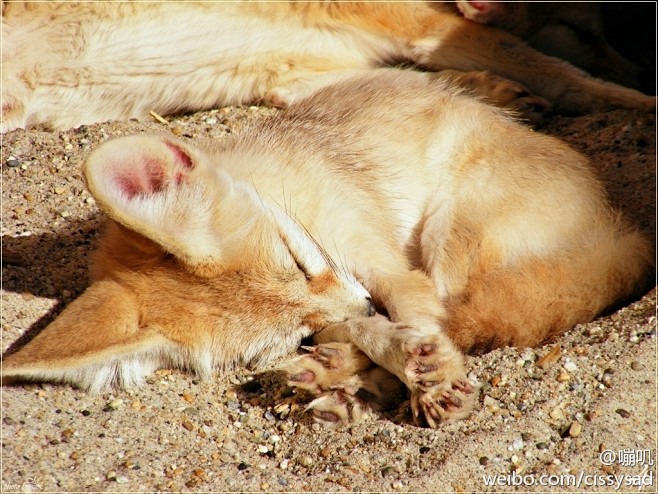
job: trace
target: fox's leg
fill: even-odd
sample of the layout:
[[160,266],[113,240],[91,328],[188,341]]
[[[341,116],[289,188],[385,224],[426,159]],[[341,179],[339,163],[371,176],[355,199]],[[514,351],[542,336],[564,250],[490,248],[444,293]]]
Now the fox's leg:
[[507,79],[486,71],[475,71],[463,72],[456,70],[444,70],[437,73],[437,78],[451,82],[483,98],[483,100],[496,106],[512,110],[518,117],[532,124],[538,124],[542,122],[544,114],[550,109],[551,105],[546,99],[533,94],[524,86],[518,82]]
[[[533,93],[551,102],[558,111],[582,113],[590,113],[618,108],[630,108],[654,112],[656,105],[655,98],[636,91],[594,78],[564,61],[541,53],[531,48],[519,38],[500,30],[479,24],[447,12],[440,2],[416,2],[412,3],[388,2],[361,5],[356,16],[356,8],[333,12],[344,22],[356,26],[358,30],[377,35],[378,42],[389,44],[395,48],[388,58],[408,60],[421,67],[436,71],[449,69],[463,71],[487,71],[520,83]],[[395,19],[395,22],[381,22],[384,18]]]
[[[550,101],[558,111],[582,113],[589,113],[617,108],[631,108],[654,112],[656,105],[655,97],[646,96],[640,92],[594,78],[560,59],[544,55],[528,46],[519,38],[499,30],[471,22],[458,16],[441,12],[430,4],[394,4],[385,7],[395,10],[399,21],[395,28],[395,35],[408,46],[408,57],[418,65],[435,70],[456,69],[462,71],[486,70],[522,84],[534,93]],[[379,26],[374,16],[371,21],[374,26]]]

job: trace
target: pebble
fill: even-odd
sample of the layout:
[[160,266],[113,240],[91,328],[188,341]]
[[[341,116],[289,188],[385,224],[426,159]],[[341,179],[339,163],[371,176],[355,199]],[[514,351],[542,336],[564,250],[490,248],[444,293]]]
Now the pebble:
[[568,432],[569,436],[574,438],[579,436],[582,430],[582,426],[579,422],[575,421],[570,425]]
[[6,164],[7,166],[11,168],[15,168],[20,166],[21,164],[21,162],[19,160],[12,156],[11,156],[7,159]]
[[624,409],[620,408],[616,410],[616,413],[620,415],[623,418],[629,418],[631,415],[631,413]]
[[632,361],[630,367],[631,365],[631,369],[637,371],[642,370],[643,367],[642,366],[639,362],[635,361]]
[[543,369],[546,369],[558,361],[561,355],[561,349],[560,345],[556,345],[546,354],[538,359],[536,363],[537,366]]
[[391,485],[393,489],[397,490],[401,490],[403,487],[403,485],[401,481],[399,480],[395,480]]
[[518,438],[514,440],[512,444],[512,448],[515,450],[519,450],[523,448],[524,444],[524,440]]
[[310,456],[306,455],[305,455],[298,458],[297,463],[301,465],[301,466],[308,467],[312,465],[313,465],[314,461],[313,460]]
[[106,405],[106,409],[113,410],[117,409],[123,404],[123,400],[121,399],[115,399],[111,401]]
[[211,117],[206,119],[206,123],[210,125],[214,125],[218,122],[217,118]]
[[563,366],[564,370],[568,372],[574,372],[578,370],[578,368],[576,364],[571,360],[567,358]]
[[553,419],[554,420],[560,420],[564,418],[564,414],[562,410],[559,408],[555,408],[549,413],[549,417]]
[[193,424],[189,421],[183,421],[181,425],[187,430],[189,431],[193,431],[195,428],[194,424]]

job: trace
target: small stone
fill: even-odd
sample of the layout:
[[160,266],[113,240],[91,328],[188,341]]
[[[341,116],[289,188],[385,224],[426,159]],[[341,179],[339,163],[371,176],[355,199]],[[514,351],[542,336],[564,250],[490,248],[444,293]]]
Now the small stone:
[[289,459],[283,459],[279,464],[279,468],[281,468],[283,470],[287,469],[287,468],[289,464]]
[[638,361],[633,361],[630,366],[632,370],[637,371],[642,370],[643,367],[642,366]]
[[174,135],[179,136],[183,133],[183,131],[182,127],[178,126],[171,128],[171,131]]
[[66,191],[66,189],[62,187],[54,187],[53,192],[58,195],[61,195],[65,193]]
[[125,484],[129,482],[129,479],[125,476],[119,476],[114,480],[119,484]]
[[537,442],[536,445],[537,449],[541,450],[545,450],[549,447],[547,443],[543,442]]
[[310,456],[306,455],[302,456],[303,457],[298,458],[297,463],[301,465],[301,466],[308,467],[314,464],[313,460]]
[[69,458],[73,460],[77,460],[81,458],[81,454],[78,452],[76,451],[70,454]]
[[490,380],[490,384],[494,387],[496,387],[501,383],[502,379],[500,376],[495,376]]
[[21,162],[19,160],[12,156],[11,156],[7,159],[6,164],[7,166],[11,168],[15,168],[20,166],[21,164]]
[[395,468],[391,466],[386,466],[381,470],[381,474],[384,478],[389,476],[396,475],[397,475],[397,472]]
[[539,358],[536,363],[537,366],[543,369],[546,369],[558,361],[561,355],[561,349],[560,345],[556,345],[545,355]]
[[185,420],[187,421],[183,421],[181,425],[187,430],[189,431],[193,431],[195,428],[194,424],[193,424],[189,421]]
[[559,408],[555,408],[549,413],[549,417],[554,420],[560,420],[564,418],[564,416],[563,411]]
[[211,118],[207,118],[205,122],[210,125],[214,125],[218,122],[217,118],[213,117],[209,117]]
[[574,438],[579,436],[582,430],[582,426],[579,422],[575,421],[570,425],[568,432],[569,436]]
[[258,452],[261,454],[265,454],[269,452],[270,450],[268,446],[264,445],[259,445],[258,448]]
[[570,381],[571,377],[569,373],[563,370],[564,371],[561,371],[557,378],[557,381],[560,382],[566,382]]
[[321,449],[320,454],[323,458],[326,458],[330,456],[331,454],[331,449],[327,447],[325,447]]
[[275,434],[274,434],[269,437],[269,441],[273,444],[280,442],[281,438],[279,435]]
[[123,400],[121,399],[115,399],[111,401],[106,405],[106,409],[113,410],[117,409],[123,404]]
[[524,444],[523,440],[519,438],[518,438],[514,440],[512,444],[512,448],[515,450],[519,450],[523,448]]
[[489,461],[489,459],[487,456],[483,456],[479,458],[479,464],[483,466],[484,466],[488,465]]
[[271,422],[276,421],[276,418],[269,410],[264,413],[264,418],[269,421]]
[[82,410],[81,413],[83,416],[87,417],[91,415],[91,412],[89,410],[85,409],[86,410]]
[[194,401],[194,397],[189,394],[185,393],[183,393],[182,396],[183,400],[184,400],[189,403],[195,402]]
[[403,485],[401,481],[399,480],[395,480],[391,485],[394,490],[401,490],[403,487]]
[[237,400],[237,393],[233,390],[228,390],[225,394],[225,399],[226,397],[227,401],[233,401]]
[[616,410],[616,413],[620,415],[623,418],[629,418],[631,415],[631,413],[624,409],[620,408]]
[[565,371],[570,372],[574,372],[578,370],[578,368],[576,364],[571,360],[570,359],[566,359],[564,364],[563,367]]

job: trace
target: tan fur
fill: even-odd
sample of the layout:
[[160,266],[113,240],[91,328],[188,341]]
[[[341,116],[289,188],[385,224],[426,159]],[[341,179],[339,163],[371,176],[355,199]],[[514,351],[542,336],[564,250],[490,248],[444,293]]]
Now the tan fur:
[[[476,395],[466,376],[459,350],[482,350],[501,345],[533,345],[559,334],[640,290],[652,263],[650,244],[617,217],[584,157],[557,139],[533,132],[500,111],[452,89],[428,73],[384,70],[330,87],[216,145],[197,146],[166,136],[132,136],[105,143],[84,163],[85,180],[98,203],[112,219],[96,258],[93,285],[26,347],[4,359],[3,376],[61,380],[97,390],[109,384],[132,385],[158,365],[180,365],[205,375],[234,363],[259,363],[293,350],[302,338],[329,326],[326,339],[356,345],[316,350],[308,360],[308,373],[301,358],[289,378],[330,393],[316,403],[321,418],[336,422],[365,414],[363,395],[381,397],[397,388],[378,372],[383,388],[370,381],[372,367],[359,351],[411,389],[414,416],[434,427],[443,420],[467,415]],[[389,317],[373,316],[369,295]],[[317,357],[338,352],[341,358]]]
[[[655,98],[595,79],[564,62],[538,53],[514,36],[461,18],[440,2],[104,2],[3,2],[2,25],[2,131],[37,126],[64,128],[113,119],[144,118],[150,110],[163,114],[253,102],[265,102],[280,106],[289,104],[336,82],[387,65],[409,64],[436,71],[452,70],[450,77],[489,97],[493,102],[516,110],[532,120],[552,102],[559,111],[582,112],[604,110],[620,106],[654,111]],[[456,76],[454,72],[488,71],[496,83],[490,83],[488,74]]]

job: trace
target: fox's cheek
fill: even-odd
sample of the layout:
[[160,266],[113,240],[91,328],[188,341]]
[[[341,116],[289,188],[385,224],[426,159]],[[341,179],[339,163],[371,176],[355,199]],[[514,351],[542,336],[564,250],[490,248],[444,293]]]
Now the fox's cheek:
[[340,321],[328,321],[325,315],[318,312],[315,312],[308,315],[303,319],[302,324],[310,329],[315,332],[319,331],[323,329],[329,325],[336,322],[342,322]]

